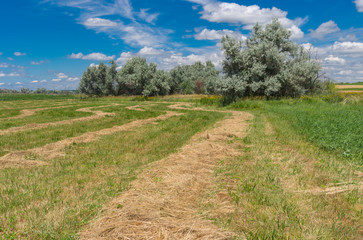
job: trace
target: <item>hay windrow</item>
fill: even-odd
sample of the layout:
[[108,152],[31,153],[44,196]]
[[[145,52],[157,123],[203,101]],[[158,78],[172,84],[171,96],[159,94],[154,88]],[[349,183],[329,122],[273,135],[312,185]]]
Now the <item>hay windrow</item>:
[[[173,112],[169,111],[164,115],[152,118],[134,121],[120,126],[116,126],[112,127],[93,132],[89,132],[79,136],[65,139],[57,142],[48,144],[44,146],[23,151],[19,151],[10,153],[0,158],[0,168],[15,167],[24,166],[28,165],[31,161],[27,160],[25,156],[31,155],[35,155],[41,157],[42,159],[49,160],[64,155],[64,148],[74,143],[85,143],[93,141],[96,141],[99,137],[112,134],[121,131],[125,131],[148,124],[152,124],[159,120],[165,120],[171,117],[181,115],[181,113]],[[40,161],[33,161],[31,165],[39,165],[35,163],[42,165],[47,163]]]
[[[0,135],[10,134],[11,133],[15,133],[28,130],[32,130],[45,128],[53,126],[71,124],[75,122],[84,121],[89,121],[101,118],[108,116],[113,116],[116,114],[112,113],[105,112],[98,110],[93,110],[91,109],[96,107],[88,107],[86,108],[81,108],[76,110],[76,111],[81,112],[93,113],[95,115],[90,116],[73,119],[59,121],[55,122],[36,124],[29,124],[24,126],[16,127],[9,128],[4,130],[0,130]],[[96,106],[99,107],[108,107],[106,106]],[[120,104],[115,104],[118,105]]]
[[[150,165],[132,184],[131,188],[105,207],[101,217],[81,232],[81,239],[231,239],[235,234],[220,229],[209,221],[202,218],[198,213],[199,202],[205,191],[212,186],[213,169],[220,160],[241,154],[241,153],[225,142],[234,137],[244,137],[248,125],[246,121],[252,118],[251,114],[231,111],[232,116],[218,123],[216,127],[194,136],[180,151]],[[182,104],[176,104],[169,107],[173,109],[183,109]]]

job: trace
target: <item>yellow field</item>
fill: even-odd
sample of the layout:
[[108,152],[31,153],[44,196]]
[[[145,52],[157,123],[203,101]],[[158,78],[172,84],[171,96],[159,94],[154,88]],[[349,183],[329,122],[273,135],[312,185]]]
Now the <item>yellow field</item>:
[[347,89],[358,88],[363,90],[363,85],[336,85],[336,88],[339,89]]

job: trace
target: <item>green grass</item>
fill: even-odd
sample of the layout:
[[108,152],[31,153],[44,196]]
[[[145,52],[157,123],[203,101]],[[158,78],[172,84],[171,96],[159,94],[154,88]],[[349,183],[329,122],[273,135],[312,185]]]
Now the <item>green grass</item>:
[[80,97],[80,95],[73,94],[67,95],[59,95],[53,94],[55,95],[49,94],[0,94],[0,101],[7,101],[26,100],[48,100],[63,99],[61,100],[68,99],[79,99]]
[[[58,158],[51,161],[49,166],[29,168],[0,169],[0,239],[78,239],[77,232],[99,214],[102,206],[121,193],[128,189],[129,184],[140,172],[146,164],[163,158],[178,149],[196,133],[205,129],[223,117],[223,113],[180,111],[186,113],[181,116],[173,117],[165,121],[159,121],[157,125],[149,125],[129,131],[116,133],[108,136],[104,136],[99,140],[94,142],[72,145],[67,147],[65,157]],[[1,149],[15,150],[26,149],[80,134],[126,123],[133,120],[154,117],[164,113],[167,109],[165,103],[154,106],[145,107],[146,112],[129,111],[122,106],[113,106],[100,109],[116,113],[116,117],[110,117],[94,121],[73,124],[66,127],[61,126],[1,137]],[[141,103],[131,102],[125,102],[126,105],[135,105]],[[118,100],[104,99],[105,103]]]
[[362,91],[363,93],[363,88],[339,88],[341,89],[336,89],[336,91],[339,91],[337,92],[342,91]]
[[355,83],[338,83],[335,85],[363,85],[363,82],[357,82]]
[[[359,178],[354,173],[362,168],[356,164],[340,158],[336,155],[322,151],[299,136],[291,126],[287,125],[280,115],[271,115],[268,121],[273,125],[273,132],[266,136],[266,117],[261,112],[253,111],[255,117],[252,122],[248,136],[242,139],[237,139],[230,144],[239,149],[242,156],[223,160],[215,170],[215,188],[209,191],[201,203],[201,213],[216,224],[228,230],[234,231],[237,235],[236,239],[360,239],[363,235],[361,224],[363,198],[359,191],[355,190],[329,196],[324,194],[314,195],[307,193],[299,193],[298,191],[327,187],[342,182],[359,182]],[[229,203],[224,202],[222,206],[216,199],[222,193],[226,193],[229,198]]]
[[303,136],[310,141],[316,144],[325,150],[337,152],[346,157],[363,165],[363,104],[348,104],[344,105],[340,103],[327,103],[323,102],[309,103],[296,101],[291,103],[284,103],[278,102],[268,104],[268,113],[279,115],[280,119],[293,128],[298,134]]

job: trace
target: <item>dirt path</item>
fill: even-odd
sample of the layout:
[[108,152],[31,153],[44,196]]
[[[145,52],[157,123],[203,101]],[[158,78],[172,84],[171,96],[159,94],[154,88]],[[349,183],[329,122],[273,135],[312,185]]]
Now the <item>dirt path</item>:
[[152,124],[159,120],[165,120],[171,117],[181,115],[181,113],[174,112],[168,111],[165,115],[161,115],[157,117],[147,119],[139,120],[134,121],[120,126],[116,126],[109,128],[93,132],[89,132],[79,136],[65,139],[57,142],[48,144],[44,146],[27,150],[14,152],[7,154],[0,158],[0,168],[15,167],[23,167],[48,164],[46,162],[40,161],[35,161],[27,159],[27,156],[34,154],[39,156],[47,160],[60,156],[64,156],[64,148],[74,143],[85,143],[97,140],[99,137],[112,134],[121,131],[125,131],[148,124]]
[[[220,229],[209,221],[202,219],[198,213],[199,204],[205,190],[213,186],[213,169],[220,160],[241,154],[232,145],[225,143],[231,138],[245,136],[248,125],[246,121],[253,117],[250,113],[227,111],[233,115],[217,123],[215,127],[193,137],[180,151],[152,164],[132,183],[131,188],[105,207],[101,217],[81,232],[81,239],[188,239],[230,239],[234,234]],[[194,110],[205,110],[198,108],[184,108],[185,103],[178,103],[168,107],[175,109]]]
[[[28,124],[24,126],[16,127],[9,128],[4,130],[0,130],[0,135],[2,135],[19,132],[29,130],[40,129],[52,126],[71,124],[75,122],[82,121],[88,121],[98,119],[107,116],[112,116],[116,115],[113,113],[109,113],[98,110],[93,110],[91,109],[96,107],[87,107],[89,108],[84,108],[78,109],[75,111],[82,112],[87,112],[95,114],[91,116],[90,116],[73,119],[47,123],[35,124]],[[107,106],[96,106],[99,107],[109,107]],[[114,106],[116,104],[114,104],[110,106]],[[36,111],[40,111],[39,109]]]

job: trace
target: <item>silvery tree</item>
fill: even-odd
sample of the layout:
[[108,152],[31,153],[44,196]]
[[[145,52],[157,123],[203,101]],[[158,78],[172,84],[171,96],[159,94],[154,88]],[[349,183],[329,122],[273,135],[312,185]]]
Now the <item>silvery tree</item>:
[[117,95],[142,95],[146,96],[165,95],[169,93],[169,76],[165,72],[161,70],[157,70],[157,65],[153,63],[148,64],[145,58],[139,57],[130,58],[118,73],[117,78],[118,85],[117,88]]
[[294,97],[313,92],[320,88],[319,72],[321,67],[319,62],[311,58],[310,53],[290,40],[291,32],[284,28],[276,18],[271,24],[267,24],[265,28],[256,23],[253,29],[250,38],[245,43],[228,36],[222,37],[222,50],[224,51],[225,57],[223,64],[224,77],[216,84],[217,91],[222,95],[233,100],[237,98],[248,96],[287,97]]

